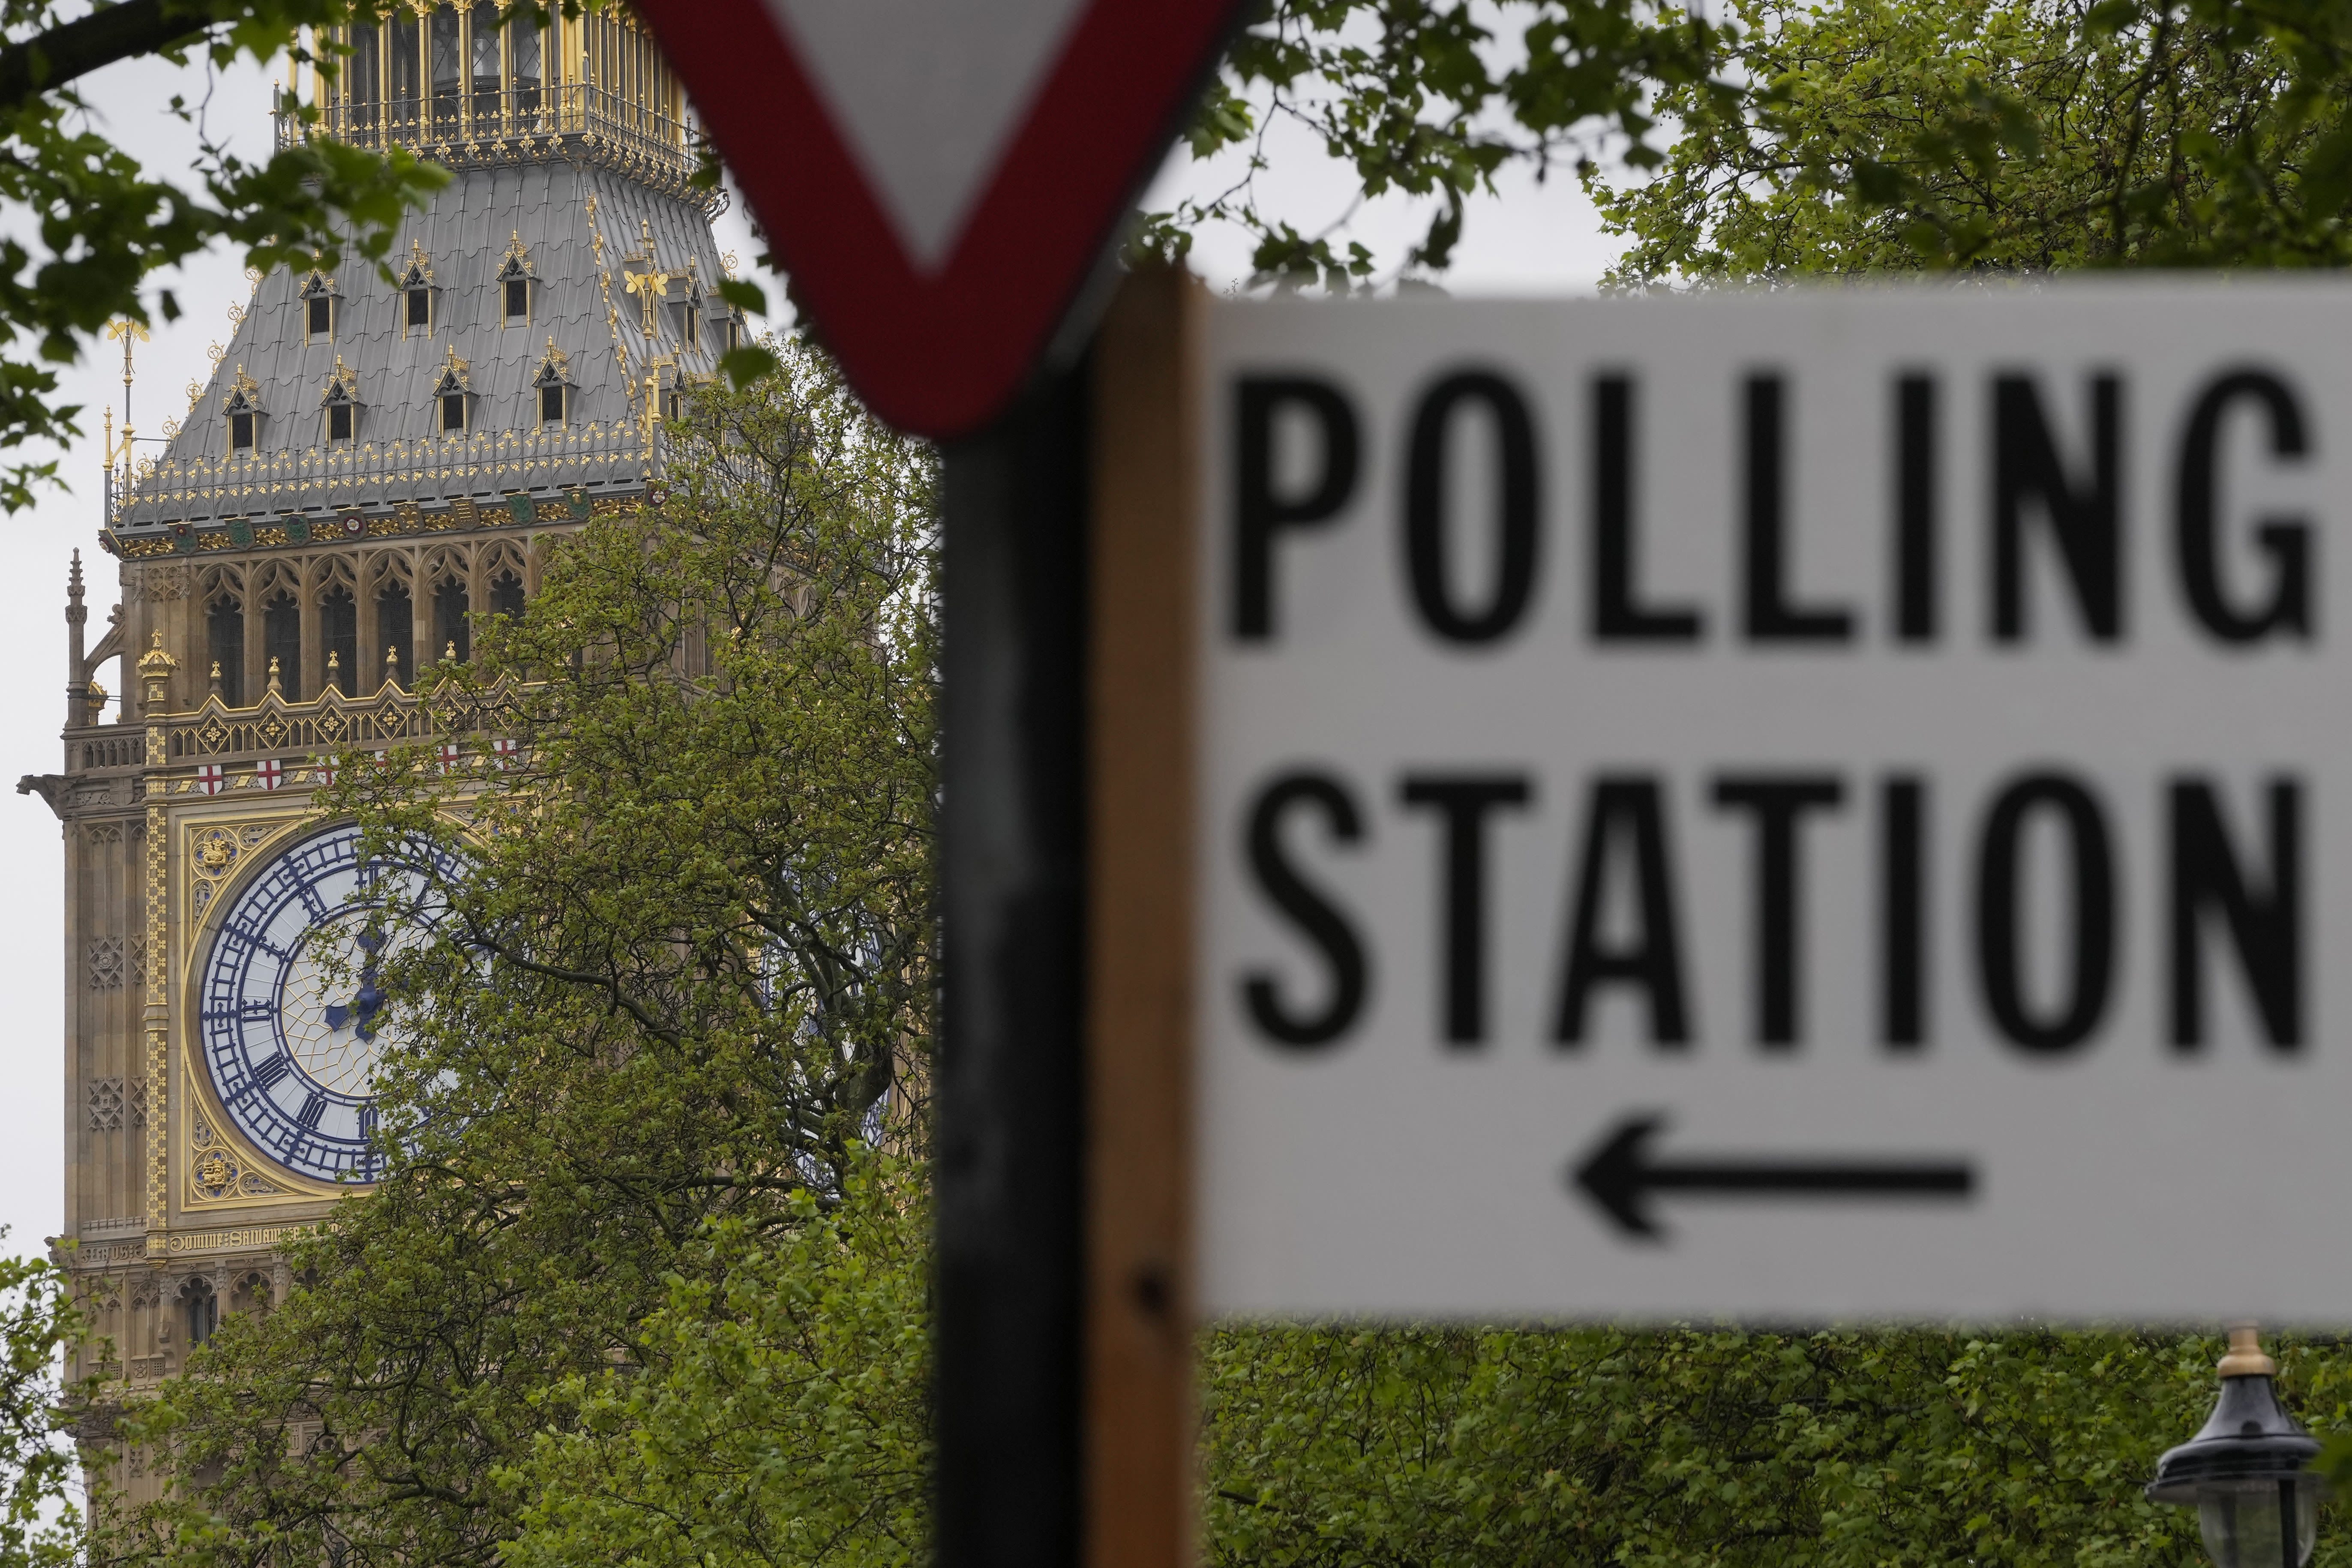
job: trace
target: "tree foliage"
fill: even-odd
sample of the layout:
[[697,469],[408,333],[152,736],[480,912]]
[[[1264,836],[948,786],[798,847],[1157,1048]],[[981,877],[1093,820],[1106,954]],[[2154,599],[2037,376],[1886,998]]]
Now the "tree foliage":
[[497,1478],[520,1502],[517,1534],[503,1553],[509,1568],[575,1568],[622,1562],[648,1568],[730,1568],[816,1563],[894,1568],[929,1560],[929,1320],[924,1304],[929,1224],[919,1170],[883,1161],[853,1173],[839,1206],[827,1215],[809,1193],[795,1199],[795,1222],[778,1241],[762,1243],[739,1218],[723,1223],[708,1238],[713,1267],[672,1276],[667,1300],[645,1323],[646,1368],[571,1376],[543,1395],[548,1420],[527,1454]]
[[[1254,265],[1262,279],[1345,290],[1376,282],[1383,268],[1423,276],[1444,271],[1463,234],[1468,200],[1494,191],[1496,174],[1511,163],[1532,165],[1538,176],[1587,164],[1602,134],[1619,139],[1618,156],[1640,166],[1655,161],[1646,139],[1654,122],[1651,98],[1662,85],[1708,97],[1715,45],[1711,28],[1642,0],[1261,0],[1245,21],[1186,132],[1185,146],[1196,162],[1238,153],[1241,172],[1226,187],[1145,216],[1137,246],[1169,259],[1187,255],[1194,233],[1207,224],[1234,224],[1254,238]],[[1435,203],[1427,230],[1404,257],[1386,261],[1345,234],[1345,215],[1327,225],[1283,210],[1260,189],[1269,132],[1289,121],[1352,174],[1363,199],[1396,193]]]
[[79,1489],[79,1461],[69,1437],[91,1392],[87,1384],[68,1384],[61,1376],[68,1356],[86,1342],[87,1319],[72,1298],[67,1274],[44,1258],[0,1258],[0,1563],[12,1568],[78,1568],[83,1515],[72,1500]]
[[1738,96],[1669,85],[1657,108],[1680,132],[1655,177],[1591,177],[1610,226],[1633,239],[1614,275],[1628,283],[1922,268],[2034,271],[2096,265],[2332,267],[2352,260],[2352,126],[2344,110],[2352,79],[2352,13],[2319,4],[2136,5],[2131,0],[1733,0],[1735,26],[1726,67],[1752,89]]
[[[425,677],[424,700],[446,728],[520,737],[516,765],[484,749],[453,773],[427,748],[376,764],[356,756],[320,805],[359,817],[370,853],[425,865],[427,891],[382,976],[404,1045],[378,1074],[394,1173],[292,1254],[310,1282],[268,1320],[232,1319],[131,1428],[176,1479],[175,1495],[113,1524],[110,1555],[226,1563],[491,1564],[543,1530],[545,1562],[587,1525],[559,1498],[564,1479],[662,1458],[602,1443],[630,1410],[682,1415],[738,1373],[772,1392],[817,1363],[844,1379],[836,1413],[869,1409],[883,1448],[906,1446],[907,1319],[881,1310],[792,1342],[795,1289],[825,1302],[902,1301],[910,1264],[857,1249],[908,1203],[905,1177],[871,1163],[876,1141],[919,1158],[931,1001],[931,458],[869,420],[813,353],[772,344],[787,369],[741,393],[709,385],[672,433],[666,499],[593,521],[562,544],[521,622],[485,621],[472,662]],[[902,1555],[903,1509],[841,1523]],[[460,852],[467,873],[438,879],[420,840]],[[592,1488],[598,1520],[625,1517],[625,1500]],[[777,1465],[744,1448],[740,1461],[763,1478]]]
[[[1504,1332],[1243,1327],[1213,1334],[1207,1352],[1209,1538],[1216,1563],[1488,1568],[1586,1562],[1643,1568],[1875,1568],[1972,1562],[2034,1568],[2196,1568],[2204,1562],[2194,1510],[2149,1504],[2139,1494],[2161,1451],[2193,1434],[2212,1406],[2220,1340],[2146,1332],[1843,1331],[1806,1334],[1696,1328],[1654,1332],[1603,1329]],[[2280,1348],[2282,1393],[2322,1429],[2352,1419],[2352,1357],[2339,1342],[2290,1341]],[[2352,1540],[2323,1527],[2317,1568],[2352,1563]]]

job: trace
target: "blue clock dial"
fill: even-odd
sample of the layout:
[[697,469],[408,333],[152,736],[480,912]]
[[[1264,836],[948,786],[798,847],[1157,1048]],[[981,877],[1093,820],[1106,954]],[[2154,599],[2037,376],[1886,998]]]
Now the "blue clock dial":
[[[379,979],[383,963],[430,928],[416,908],[425,879],[415,867],[360,861],[357,828],[347,825],[314,832],[280,854],[247,885],[224,914],[203,972],[199,1019],[202,1050],[215,1094],[231,1122],[260,1151],[290,1172],[317,1180],[373,1182],[381,1173],[381,1157],[372,1144],[376,1118],[373,1072],[380,1056],[395,1042]],[[437,849],[419,847],[446,873],[456,864]]]

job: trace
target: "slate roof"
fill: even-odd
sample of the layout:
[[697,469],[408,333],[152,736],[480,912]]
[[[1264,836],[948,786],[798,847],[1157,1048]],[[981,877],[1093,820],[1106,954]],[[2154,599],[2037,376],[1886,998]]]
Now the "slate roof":
[[[464,169],[399,236],[390,259],[397,273],[420,253],[435,285],[432,330],[404,337],[405,297],[362,260],[323,258],[317,270],[332,278],[338,312],[331,341],[305,342],[302,291],[310,271],[281,270],[262,279],[222,359],[163,455],[117,493],[113,533],[127,542],[176,525],[444,504],[457,498],[641,489],[654,472],[657,430],[645,416],[644,381],[652,374],[664,388],[713,374],[727,343],[727,312],[715,295],[723,267],[704,210],[600,165],[559,158]],[[518,243],[535,281],[529,325],[505,323],[498,273]],[[341,359],[360,405],[352,440],[330,445],[321,399]],[[532,380],[549,359],[551,340],[572,386],[565,424],[542,427]],[[462,437],[440,434],[435,384],[457,362],[470,390],[469,429]],[[231,455],[226,404],[234,388],[248,384],[263,411],[253,452]],[[652,337],[643,334],[643,295],[627,291],[631,274],[665,273]],[[698,348],[683,341],[690,287],[700,294]]]

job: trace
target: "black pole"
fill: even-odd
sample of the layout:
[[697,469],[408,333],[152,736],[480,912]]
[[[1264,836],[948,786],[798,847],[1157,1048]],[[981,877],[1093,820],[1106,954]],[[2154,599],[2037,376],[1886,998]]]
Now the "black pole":
[[939,1058],[935,1369],[936,1561],[945,1568],[1076,1568],[1081,1543],[1082,1062],[1085,806],[1084,741],[1087,489],[1086,367],[1045,376],[990,430],[946,447],[944,507],[943,1028]]

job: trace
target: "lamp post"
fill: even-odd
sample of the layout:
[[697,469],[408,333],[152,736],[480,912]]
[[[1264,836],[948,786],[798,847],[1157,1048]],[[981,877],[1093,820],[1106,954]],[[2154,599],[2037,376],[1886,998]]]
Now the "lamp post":
[[2221,1394],[2210,1417],[2191,1440],[2164,1452],[2145,1494],[2153,1501],[2196,1505],[2204,1544],[2218,1568],[2303,1568],[2313,1550],[2322,1484],[2306,1468],[2321,1447],[2281,1405],[2273,1384],[2276,1363],[2263,1351],[2253,1324],[2231,1325],[2229,1352],[2220,1363]]

